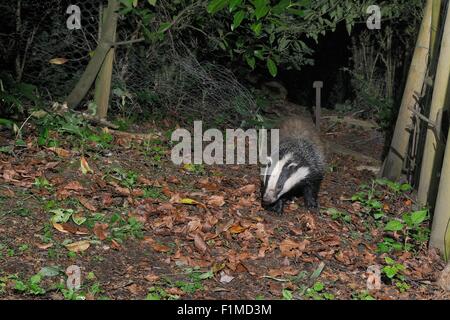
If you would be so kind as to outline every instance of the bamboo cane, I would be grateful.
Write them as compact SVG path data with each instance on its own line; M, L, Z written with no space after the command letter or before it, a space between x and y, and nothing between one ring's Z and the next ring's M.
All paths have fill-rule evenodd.
M428 126L423 154L421 171L419 183L418 198L419 202L433 206L437 191L437 183L439 170L441 167L442 159L444 151L444 147L442 143L436 135L434 130ZM437 132L440 132L438 117L442 113L446 98L449 81L450 69L450 9L447 12L438 64L429 116L429 119L435 122L437 126Z
M414 53L409 72L398 116L394 133L389 152L385 160L383 167L382 175L391 180L398 180L401 174L408 149L408 145L410 138L410 128L412 124L412 114L409 108L415 104L414 94L421 93L426 74L429 55L431 35L432 8L433 0L427 0L424 11L424 16L421 25Z

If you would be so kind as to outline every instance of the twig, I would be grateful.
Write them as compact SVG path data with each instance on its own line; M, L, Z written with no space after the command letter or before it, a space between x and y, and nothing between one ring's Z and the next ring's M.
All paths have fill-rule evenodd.
M137 38L139 39L128 40L126 41L112 42L107 43L110 44L112 46L116 46L128 44L136 43L145 41L145 38Z

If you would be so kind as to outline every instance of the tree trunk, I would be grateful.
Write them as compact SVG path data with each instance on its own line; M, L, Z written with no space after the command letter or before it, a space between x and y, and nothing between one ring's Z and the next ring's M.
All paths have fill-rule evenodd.
M389 152L384 162L382 175L391 180L398 180L402 172L403 164L407 154L410 137L410 130L412 123L412 113L409 108L415 106L415 94L420 94L422 90L427 68L431 34L432 6L433 0L427 0L424 11L424 15L409 72L402 101L400 108L394 133Z
M112 76L114 56L115 51L114 48L110 48L104 60L101 68L97 78L96 84L95 95L94 99L97 109L96 116L100 119L106 119L108 110ZM114 21L110 27L114 30L114 33L105 35L111 38L107 38L103 37L103 40L113 43L115 42L116 32L115 32L117 24L117 18L112 20ZM105 18L103 23L105 23L110 16L108 16L108 12L106 12Z
M446 14L446 18L439 57L436 75L434 82L434 87L429 116L428 118L437 125L436 131L428 125L423 155L418 194L418 200L423 204L429 204L433 207L437 191L437 187L439 182L438 174L441 167L444 148L443 141L434 134L441 132L440 128L441 124L439 120L439 115L442 115L448 89L450 70L450 9Z
M77 84L66 100L68 108L73 108L77 106L86 95L95 80L105 58L112 45L112 42L107 40L114 37L118 16L117 11L119 4L117 0L108 0L108 7L105 13L105 24L102 26L103 34L98 46L95 51L93 56Z

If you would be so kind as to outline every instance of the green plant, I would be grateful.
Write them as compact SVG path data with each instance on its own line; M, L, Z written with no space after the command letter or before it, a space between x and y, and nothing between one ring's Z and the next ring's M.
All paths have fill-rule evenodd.
M352 218L350 214L343 212L340 211L334 208L328 208L326 211L331 217L333 220L337 220L342 221L346 223L350 223L352 220Z
M34 182L33 185L37 187L35 188L41 189L45 189L50 191L52 190L52 186L48 180L44 177L37 177Z
M150 158L151 161L155 164L156 164L162 161L162 160L165 156L167 152L167 148L163 143L161 140L155 139L151 139L153 140L145 140L143 143L143 153L145 157Z
M62 286L60 289L60 290L63 295L65 300L86 300L86 297L84 293L75 291L76 290L70 289L66 289L63 284Z
M352 196L351 200L354 202L358 202L362 205L364 213L371 215L374 219L378 220L384 217L386 215L383 211L383 203L379 200L380 192L376 190L376 184L374 180L370 185L364 185L360 186L361 191Z
M404 239L404 243L402 249L409 251L414 248L414 245L422 245L428 241L430 229L422 225L429 219L428 210L421 210L410 213L404 213L401 219L391 220L385 225L384 230L388 232L394 232L401 235ZM399 244L393 240L387 240L390 238L385 238L382 246L378 245L381 252L389 252L393 250L386 251L386 249L399 249ZM411 239L413 243L409 243Z
M38 273L38 274L31 276L29 280L25 282L22 281L17 279L15 283L14 289L18 291L26 294L37 295L42 295L46 293L46 290L40 286L42 279L42 275Z
M114 179L119 181L122 186L132 189L136 185L138 177L138 175L136 172L129 170L128 171L123 169L124 168L116 167L109 171L108 170L108 174Z
M405 283L406 278L402 272L406 269L404 265L396 262L396 261L389 257L386 257L385 260L386 265L383 267L382 272L389 280L393 282L400 291L401 292L407 291L410 287L406 282Z
M376 179L374 182L380 186L386 186L393 192L397 195L401 194L402 193L408 192L412 190L412 186L410 184L406 183L401 183L395 182L385 179Z
M203 165L202 164L198 164L186 163L188 164L184 164L183 169L187 172L197 175L201 175L205 173L205 169Z
M149 289L149 293L147 295L145 299L148 300L176 300L180 299L180 296L167 293L167 291L165 289L153 286Z
M283 289L282 292L282 296L283 300L293 300L293 294L292 290L287 289Z
M117 213L112 216L110 221L111 229L111 238L121 243L122 242L131 237L141 239L143 236L142 224L133 217L126 219Z
M43 104L36 86L28 83L15 81L11 75L7 73L3 72L0 75L0 104L2 107L2 112L13 115L17 113L25 113L26 109L39 106Z
M376 300L375 298L366 291L362 291L357 293L352 293L352 299L355 300Z
M158 199L163 200L167 200L167 196L162 193L161 188L155 187L147 187L143 189L143 197L146 198Z
M315 300L334 300L334 295L326 292L324 292L325 287L323 283L319 282L316 282L312 287L307 289L305 293L305 297Z

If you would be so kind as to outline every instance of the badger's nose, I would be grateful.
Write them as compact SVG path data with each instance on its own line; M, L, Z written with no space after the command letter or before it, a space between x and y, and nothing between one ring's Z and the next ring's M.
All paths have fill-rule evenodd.
M276 198L274 190L269 190L263 195L263 199L262 200L264 204L271 204L275 202L276 200Z

